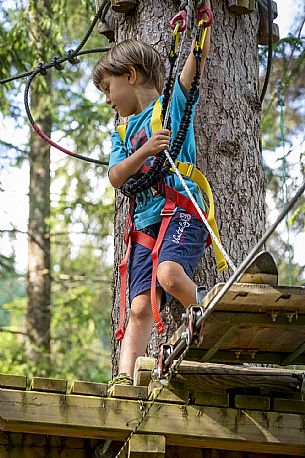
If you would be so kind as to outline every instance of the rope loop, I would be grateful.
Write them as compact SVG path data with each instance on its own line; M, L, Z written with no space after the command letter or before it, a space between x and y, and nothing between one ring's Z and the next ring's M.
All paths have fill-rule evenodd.
M47 71L45 67L45 63L42 61L40 62L39 62L37 67L40 74L44 76L48 75L47 74Z
M64 67L57 56L54 56L51 61L54 65L55 69L60 71L64 69Z
M68 62L72 64L72 65L80 63L80 60L74 55L75 51L71 49L67 51L66 54Z

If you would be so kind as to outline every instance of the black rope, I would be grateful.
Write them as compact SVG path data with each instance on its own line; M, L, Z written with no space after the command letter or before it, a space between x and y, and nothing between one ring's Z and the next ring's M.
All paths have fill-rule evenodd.
M273 35L272 31L273 15L273 11L272 0L267 0L268 16L268 56L266 74L260 98L260 102L262 103L264 99L267 89L269 81L271 69L272 62L273 46Z
M99 18L102 20L104 20L110 5L110 0L104 0L91 23L84 37L81 41L78 47L74 50L70 50L66 52L65 56L59 58L56 56L52 58L51 62L45 64L42 62L38 64L39 72L43 74L43 72L50 68L55 67L60 68L60 65L67 61L73 64L78 63L77 56L89 53L98 52L104 52L109 50L111 48L95 48L90 50L84 51L80 51L88 40ZM36 73L37 69L21 73L2 80L0 80L0 84L5 84L14 80L30 76L34 73Z
M68 155L87 162L94 163L100 165L108 165L108 162L95 159L75 153L64 148L59 145L53 141L45 134L41 130L37 125L34 120L29 106L29 93L31 84L36 76L41 73L46 71L46 66L41 65L39 68L32 72L30 76L27 80L24 93L24 104L27 116L34 130L48 143L52 146L58 149ZM107 51L110 48L96 48L87 51L85 50L78 52L77 56L95 52ZM55 65L54 60L47 65L53 66ZM73 58L77 57L74 54Z
M38 63L38 68L29 72L25 72L0 81L0 84L4 84L11 81L28 76L28 79L26 83L24 95L24 103L27 116L33 128L47 143L68 155L88 162L100 165L108 165L108 162L95 159L72 152L62 147L50 139L36 124L31 113L28 100L29 100L29 92L31 84L35 77L39 74L46 75L48 69L53 68L53 67L58 70L62 70L64 62L68 61L72 64L80 63L77 57L81 55L107 51L111 48L96 48L85 50L81 50L89 38L96 24L98 19L104 20L105 17L110 5L110 0L104 0L91 23L84 37L76 49L67 51L65 56L59 58L55 55L50 62L46 64L42 62Z

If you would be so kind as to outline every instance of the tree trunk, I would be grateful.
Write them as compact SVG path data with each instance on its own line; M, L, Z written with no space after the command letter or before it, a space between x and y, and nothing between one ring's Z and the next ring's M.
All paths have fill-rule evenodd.
M195 124L198 166L207 177L213 190L216 209L216 216L223 245L235 265L239 264L263 233L265 222L265 180L261 157L260 132L260 106L258 88L258 65L257 36L259 21L258 10L250 15L236 16L228 10L225 1L211 1L214 14L214 23L212 28L211 49L208 58L201 90L201 99L197 108ZM172 16L178 12L179 7L178 2L171 0L139 0L136 10L130 15L116 15L116 42L129 38L141 39L152 45L166 58L170 46L171 34L169 23ZM122 235L125 225L125 200L118 191L116 198L115 229L115 250L113 319L116 324L118 318L119 286L118 265L123 255ZM161 337L153 330L148 349L150 356L154 352L157 346L171 335L180 324L182 306L174 301L163 310L163 318L167 334ZM228 278L231 273L230 269L224 274L218 274L212 250L209 249L195 277L198 284L212 286L218 282ZM116 374L119 348L113 343L113 370Z
M29 338L34 347L33 355L36 354L39 348L43 348L43 352L50 353L50 241L48 221L50 216L50 148L48 144L35 133L32 132L30 139L31 150L30 151L30 179L29 202L29 217L28 230L29 234L28 251L28 301L27 324ZM36 121L43 131L49 136L50 132L51 119L49 114L45 114ZM39 93L33 90L31 101L33 112L37 112L42 95L39 98Z
M29 234L28 249L28 293L27 330L30 341L30 354L36 367L35 361L39 362L40 372L45 361L45 369L48 370L50 357L50 323L51 319L50 306L50 232L49 228L50 208L50 146L40 137L31 130L30 139L30 153L29 157L30 165L29 214L28 230ZM45 134L50 137L51 131L51 102L50 98L51 88L51 73L45 77L37 76L33 82L31 94L31 110L35 120ZM33 40L42 60L48 42L49 28L41 26L40 19L48 4L41 0L33 7L30 36ZM43 355L44 361L40 360Z

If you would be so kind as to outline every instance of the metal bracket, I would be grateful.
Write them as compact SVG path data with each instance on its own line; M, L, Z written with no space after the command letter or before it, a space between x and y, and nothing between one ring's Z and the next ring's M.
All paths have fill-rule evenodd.
M186 329L181 335L181 338L185 340L187 345L190 345L193 341L198 335L199 331L199 329L197 329L197 323L202 316L204 311L204 308L199 306L193 305L195 306L190 306L182 316L183 321L185 325Z
M160 349L157 361L156 360L156 365L152 372L152 379L156 381L160 381L161 378L164 373L165 367L165 361L171 354L173 350L173 346L169 344L161 344ZM169 365L166 369L168 370L170 366Z

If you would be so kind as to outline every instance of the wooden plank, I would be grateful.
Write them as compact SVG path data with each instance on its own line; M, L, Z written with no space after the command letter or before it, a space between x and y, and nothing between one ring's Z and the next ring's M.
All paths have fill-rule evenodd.
M178 383L186 389L193 391L198 391L214 393L225 393L228 389L245 388L260 389L265 393L272 392L297 394L304 391L303 381L305 376L305 371L279 368L267 368L231 365L226 364L204 363L192 361L183 361L179 367L177 374L172 380L176 385ZM143 368L150 367L154 360L148 357L146 362L144 357L140 359L137 364L138 374Z
M155 358L147 357L138 357L136 361L135 366L133 378L134 380L134 384L140 386L148 386L151 380L151 375L152 371L155 366L156 360Z
M216 406L229 407L229 394L227 393L216 393L204 391L195 391L193 394L194 404L199 405L212 406Z
M227 329L223 334L204 354L201 359L202 363L210 360L214 355L236 332L238 328L238 325L232 325L230 324Z
M107 396L107 384L103 383L98 383L82 381L73 381L70 391L70 394L88 395L95 396Z
M295 351L290 354L287 355L281 362L281 364L285 366L288 365L292 364L297 358L299 356L304 352L305 348L305 340L300 346L295 349Z
M18 389L25 390L27 386L27 377L25 376L19 376L8 374L0 374L0 386L1 388L5 388Z
M235 407L237 408L244 409L257 410L266 411L270 410L270 398L268 397L262 396L236 395L235 398ZM305 404L304 402L304 406L305 408Z
M278 412L263 412L229 408L206 407L155 402L151 408L148 415L139 427L138 432L142 434L163 434L166 438L167 444L181 446L200 447L262 452L267 453L284 453L305 456L305 435L303 415ZM135 400L128 400L83 396L10 390L2 389L0 393L0 428L5 431L22 432L63 436L108 439L124 441L133 429L142 415L143 407Z
M186 447L181 447L167 446L166 454L166 458L206 458L206 449L203 450L194 448ZM213 458L219 458L214 456L213 456ZM267 458L271 458L270 456Z
M299 413L305 415L305 403L303 400L299 400L285 399L275 398L273 401L273 407L275 411L287 412L292 413Z
M305 288L301 287L273 286L264 284L234 283L229 290L219 302L216 306L214 310L233 311L252 311L255 305L263 311L267 310L290 311L294 312L298 310L300 314L305 314ZM205 308L209 304L211 297L215 297L218 292L222 289L225 283L221 283L214 286L205 298L202 304Z
M88 458L88 456L93 456L94 450L91 451L90 455L88 455L88 450L72 449L65 449L63 452L62 448L50 449L48 447L47 452L45 448L37 447L25 448L25 447L14 449L9 448L5 448L0 446L0 454L1 458L45 458L46 456L49 458L57 458L61 456L65 458Z
M134 399L147 400L148 398L148 390L146 386L136 386L118 385L114 385L112 391L112 397L124 398L127 399Z
M249 348L249 350L239 349L233 349L229 350L218 350L213 356L211 362L213 363L220 364L224 363L229 364L238 364L242 365L244 363L260 363L278 365L282 365L282 361L287 357L287 353L281 352L266 352L262 351L258 352L253 349L253 353ZM206 351L199 348L191 348L188 354L188 359L191 360L200 362ZM303 366L305 365L305 355L304 353L295 358L292 364Z
M128 458L164 458L166 451L166 439L164 435L160 435L134 434L129 442L128 454Z
M0 458L47 458L57 458L61 457L68 458L86 458L95 456L94 451L99 441L93 439L89 440L87 439L63 437L39 435L33 434L13 433L1 432L0 430Z
M119 13L127 13L129 12L136 7L137 3L137 0L111 0L111 5L113 10Z
M266 327L272 328L274 325L274 321L278 325L288 326L291 313L288 312L276 314L273 310L265 313L259 312L234 312L216 311L215 316L220 321L232 323L238 326L252 324L250 325L257 326L262 325ZM298 315L297 319L295 319L295 315L290 318L293 320L293 325L298 327L304 326L305 322L305 315Z
M30 390L35 391L51 392L56 393L66 393L67 389L67 381L62 379L45 378L39 377L34 377L31 383Z
M208 321L205 326L200 347L206 351L215 346L222 350L230 350L235 349L263 351L272 353L273 352L291 353L298 349L298 347L304 344L305 338L305 328L288 324L283 326L276 323L272 323L268 326L262 325L262 326L245 323L236 328L235 332L230 338L223 342L221 348L216 344L220 341L222 336L222 330L234 324L227 321L219 321L216 312L213 316L215 321ZM280 332L281 339L277 338Z
M159 382L151 381L148 388L148 396L151 400L155 399L155 398L158 393L158 398L158 402L180 403L184 403L189 402L190 397L188 389L184 387L178 386L173 386L167 388L163 387L162 391L159 394L160 388L163 386Z

